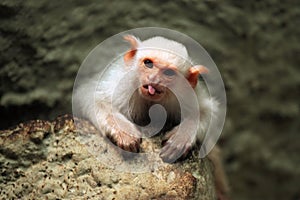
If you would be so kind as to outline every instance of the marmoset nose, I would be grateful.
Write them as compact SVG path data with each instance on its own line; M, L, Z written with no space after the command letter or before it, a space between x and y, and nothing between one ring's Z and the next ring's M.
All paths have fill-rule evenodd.
M148 78L149 82L156 84L158 84L160 81L160 79L158 75L156 74L152 74L148 75Z

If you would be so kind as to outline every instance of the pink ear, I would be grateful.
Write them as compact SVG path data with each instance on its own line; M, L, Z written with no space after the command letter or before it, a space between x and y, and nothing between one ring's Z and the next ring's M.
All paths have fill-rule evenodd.
M198 80L199 73L200 74L204 74L208 73L209 70L205 67L201 65L195 65L197 66L193 66L189 68L187 76L187 79L193 88L195 88L197 84Z
M136 53L138 45L139 45L139 40L135 37L132 35L127 35L123 37L125 38L124 39L129 42L131 46L130 50L125 53L124 58L125 63L128 64L131 62Z

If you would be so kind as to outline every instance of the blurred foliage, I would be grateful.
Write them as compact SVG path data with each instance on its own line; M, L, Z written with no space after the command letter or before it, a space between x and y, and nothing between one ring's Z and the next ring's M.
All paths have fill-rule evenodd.
M0 127L5 128L24 120L39 118L52 118L59 114L71 113L71 99L73 82L80 64L87 55L89 51L106 38L112 35L131 28L150 26L156 26L174 29L190 36L203 45L213 58L220 70L226 86L228 102L227 119L221 141L224 151L227 171L229 175L234 199L240 200L255 199L287 199L291 200L300 198L299 182L300 178L300 134L299 112L300 100L300 2L296 0L288 0L284 2L277 0L263 0L248 1L230 0L226 1L218 0L197 1L193 0L161 1L117 1L113 0L91 1L70 0L62 1L30 0L2 0L0 4Z

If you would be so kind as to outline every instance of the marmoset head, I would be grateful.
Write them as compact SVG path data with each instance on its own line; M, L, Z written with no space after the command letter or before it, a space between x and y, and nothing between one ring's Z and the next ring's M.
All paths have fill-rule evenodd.
M184 45L174 41L161 37L155 37L142 41L132 35L128 35L123 38L131 44L131 48L124 56L124 61L127 66L136 66L137 68L139 83L140 84L139 91L140 95L144 98L151 101L158 102L165 98L169 98L173 95L169 88L171 88L178 84L179 75L183 75L194 89L197 83L199 74L208 72L206 68L202 66L192 66L188 56L188 53Z

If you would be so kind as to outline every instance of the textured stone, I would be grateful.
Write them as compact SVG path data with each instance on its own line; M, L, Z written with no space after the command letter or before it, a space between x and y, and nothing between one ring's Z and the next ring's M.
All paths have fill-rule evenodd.
M162 163L158 169L142 173L126 172L118 171L111 168L104 164L89 152L86 146L79 139L81 134L86 138L92 137L94 142L100 144L100 147L106 148L105 141L100 135L96 129L87 121L76 119L76 127L72 116L65 116L59 117L52 122L38 120L20 124L13 129L5 130L0 132L0 168L1 172L0 181L0 197L3 199L67 199L142 199L195 199L210 200L215 198L214 182L212 176L212 170L210 162L205 159L201 160L197 159L194 152L185 160L172 164ZM149 141L141 146L143 148L156 148L156 144ZM120 159L117 150L114 155L116 159ZM154 141L159 141L159 138L154 138ZM96 134L98 139L94 141ZM159 159L157 154L155 159Z

